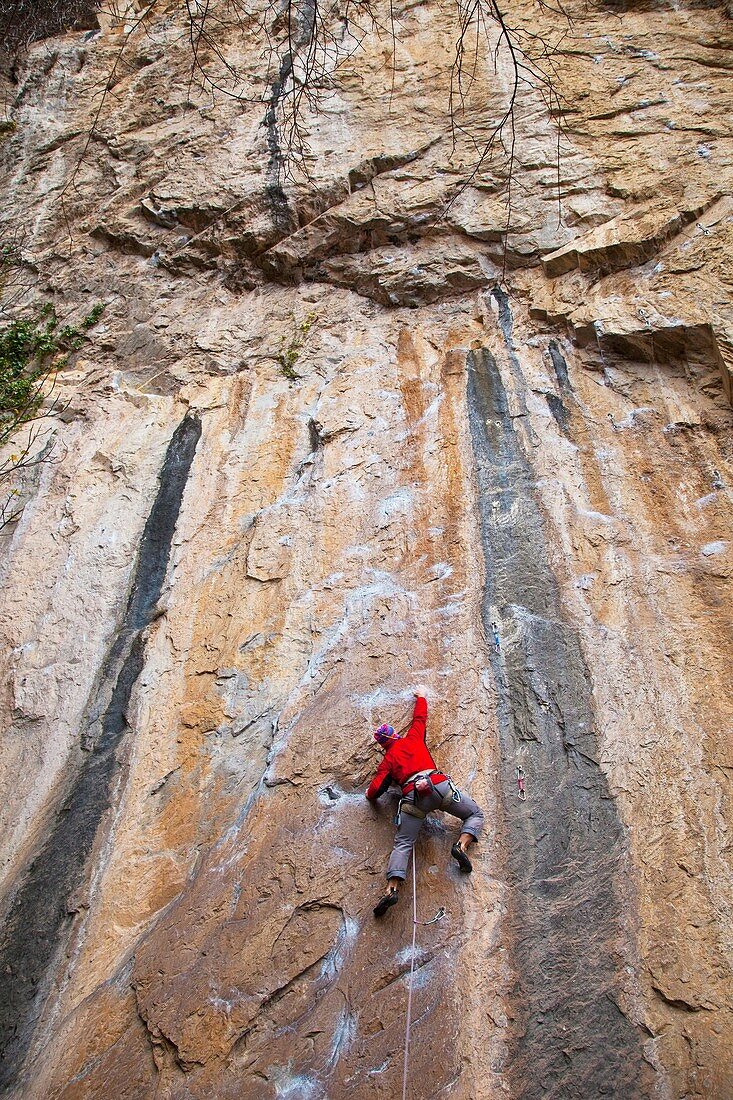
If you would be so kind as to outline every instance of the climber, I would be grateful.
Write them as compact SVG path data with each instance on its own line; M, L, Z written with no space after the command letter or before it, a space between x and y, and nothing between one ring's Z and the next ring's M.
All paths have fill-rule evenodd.
M374 908L375 916L380 917L397 902L400 882L405 880L410 857L426 814L439 808L461 819L463 826L459 839L452 845L451 854L462 872L471 873L472 865L467 853L468 846L479 838L484 820L483 812L470 797L457 790L448 776L438 770L425 742L428 708L424 688L414 689L415 703L412 723L404 736L385 723L374 732L374 739L384 752L384 756L366 792L367 799L374 802L387 790L393 781L400 785L402 792L396 821L398 827L392 852L387 868L388 890Z

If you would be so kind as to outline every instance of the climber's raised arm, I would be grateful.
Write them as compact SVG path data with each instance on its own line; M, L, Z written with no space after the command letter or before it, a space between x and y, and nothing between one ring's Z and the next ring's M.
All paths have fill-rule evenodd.
M402 783L404 767L407 767L407 775L413 770L410 751L405 758L405 750L396 753L396 746L401 742L407 743L411 738L413 746L416 740L424 744L428 710L426 697L426 690L422 687L416 687L413 691L415 701L412 721L404 738L388 724L381 725L374 733L374 739L385 754L366 792L367 799L374 801L387 791L393 779Z
M415 700L413 716L412 722L406 735L407 738L418 737L424 742L426 737L426 725L428 714L428 707L427 700L425 696L425 688L419 687L414 690Z

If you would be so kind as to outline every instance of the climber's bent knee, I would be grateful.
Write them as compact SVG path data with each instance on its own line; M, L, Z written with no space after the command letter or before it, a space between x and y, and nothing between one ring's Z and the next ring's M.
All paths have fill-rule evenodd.
M459 792L460 798L446 811L462 820L462 832L469 833L475 840L479 839L484 826L484 814L482 810L474 800L463 792Z

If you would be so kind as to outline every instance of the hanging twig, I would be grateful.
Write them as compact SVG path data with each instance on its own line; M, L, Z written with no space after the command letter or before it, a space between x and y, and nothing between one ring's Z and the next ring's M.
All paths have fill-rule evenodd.
M338 71L361 50L369 34L388 39L392 71L389 100L391 109L396 83L396 58L403 33L392 0L385 0L386 26L374 0L180 0L179 15L190 55L188 97L190 101L196 86L212 96L220 95L244 103L262 102L268 133L270 188L284 199L280 177L300 172L309 178L312 155L308 137L309 125L327 97L336 90ZM514 193L517 186L517 120L522 90L540 97L556 130L554 151L558 217L560 223L562 110L556 61L562 39L572 25L562 0L537 0L537 11L554 21L552 33L511 21L503 0L456 0L456 46L448 77L448 113L453 152L465 141L475 154L458 179L438 217L443 220L457 200L495 162L502 176L506 216L504 224L504 274L507 266L507 241L511 230ZM110 91L115 85L134 37L142 29L151 28L161 3L150 0L125 28L102 88L80 154L61 196L74 186L81 166L98 131ZM495 72L507 71L509 79L498 116L484 137L487 103L470 104L485 65L492 64ZM260 42L263 66L257 71L242 67L231 46L240 42ZM72 10L90 0L46 0L36 7ZM27 4L31 0L0 0L0 14L4 5Z

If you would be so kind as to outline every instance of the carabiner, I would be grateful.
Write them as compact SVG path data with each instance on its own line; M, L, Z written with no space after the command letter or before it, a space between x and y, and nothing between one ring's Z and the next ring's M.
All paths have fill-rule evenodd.
M524 772L522 766L518 765L516 769L516 773L518 790L518 796L520 800L526 800L525 779Z
M445 907L441 906L437 912L434 917L427 921L415 921L414 923L418 925L424 926L428 926L433 924L445 917L446 913Z

